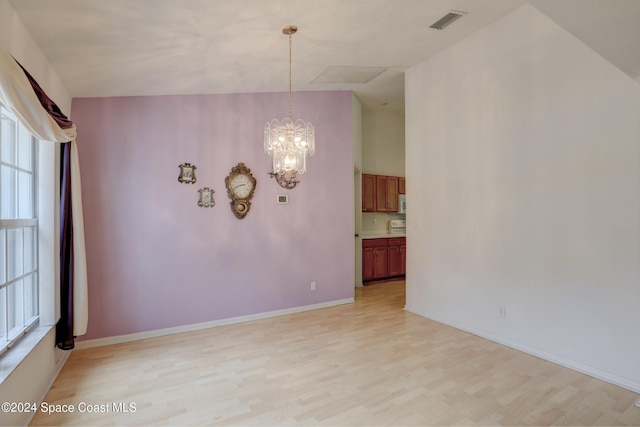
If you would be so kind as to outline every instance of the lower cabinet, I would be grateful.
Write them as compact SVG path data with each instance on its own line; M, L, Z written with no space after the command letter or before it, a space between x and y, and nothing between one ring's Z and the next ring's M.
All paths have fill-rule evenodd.
M388 276L388 262L387 239L363 239L363 281L379 280Z
M368 282L386 279L405 275L406 271L406 238L403 237L399 238L363 239L363 282Z
M388 239L388 274L390 277L406 275L406 238L392 238Z

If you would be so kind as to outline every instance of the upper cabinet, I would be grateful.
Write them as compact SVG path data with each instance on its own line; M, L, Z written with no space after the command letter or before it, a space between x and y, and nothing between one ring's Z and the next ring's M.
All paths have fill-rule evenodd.
M406 194L406 178L404 177L399 177L398 186L398 193L401 194Z
M384 176L377 175L376 178L376 196L377 212L398 212L398 177Z
M375 191L376 185L376 175L362 174L362 212L376 212L376 195Z
M402 177L362 174L362 212L398 212L398 195L401 189L404 193L404 183L405 179ZM402 181L402 189L400 186L400 181Z

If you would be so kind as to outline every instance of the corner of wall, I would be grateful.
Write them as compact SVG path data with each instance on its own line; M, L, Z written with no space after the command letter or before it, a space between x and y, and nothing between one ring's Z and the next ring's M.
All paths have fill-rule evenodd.
M362 170L362 110L361 103L352 92L352 141L354 165L355 168L360 171Z
M47 94L60 108L65 114L69 115L71 110L71 97L70 93L48 60L22 22L8 0L0 0L0 46L4 47L21 65L25 67Z

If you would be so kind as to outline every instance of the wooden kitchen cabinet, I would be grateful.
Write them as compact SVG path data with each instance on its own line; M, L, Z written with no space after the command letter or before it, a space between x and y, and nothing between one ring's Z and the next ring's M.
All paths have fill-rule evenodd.
M398 194L405 194L405 177L366 174L362 174L362 212L398 212Z
M398 194L406 194L406 178L404 177L399 177L398 186Z
M387 239L388 249L388 277L402 276L406 274L406 237L400 238L391 238Z
M399 177L391 176L386 176L376 175L376 207L378 212L398 212L398 185Z
M379 280L388 276L388 256L387 239L365 239L363 242L363 281Z
M376 212L376 175L364 174L362 176L362 212Z
M363 269L362 274L364 283L403 276L406 274L406 237L399 237L395 238L363 239Z

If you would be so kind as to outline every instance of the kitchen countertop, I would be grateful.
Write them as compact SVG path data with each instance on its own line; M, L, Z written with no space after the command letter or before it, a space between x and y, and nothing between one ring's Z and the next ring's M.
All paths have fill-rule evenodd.
M387 231L374 231L372 232L362 232L360 236L363 239L390 238L393 238L406 237L406 233L390 233Z

